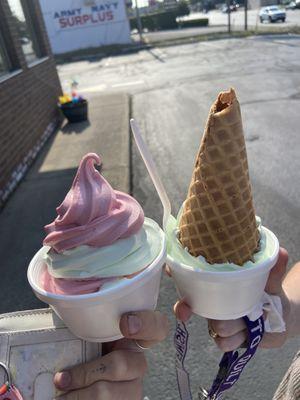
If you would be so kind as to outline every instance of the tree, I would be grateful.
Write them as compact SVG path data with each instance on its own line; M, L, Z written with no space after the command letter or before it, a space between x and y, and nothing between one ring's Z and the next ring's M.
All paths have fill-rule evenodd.
M190 14L190 10L188 4L186 0L179 0L177 8L177 16L183 16L188 15Z

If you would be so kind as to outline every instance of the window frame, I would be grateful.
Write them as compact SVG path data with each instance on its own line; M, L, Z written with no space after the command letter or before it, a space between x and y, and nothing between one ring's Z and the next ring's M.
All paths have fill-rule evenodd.
M31 36L33 44L33 48L36 54L37 58L38 59L31 62L33 62L37 61L43 58L47 55L45 51L45 47L42 39L40 27L38 23L33 5L29 0L20 0L25 18L26 21L28 25L29 32Z
M0 77L2 77L12 72L13 68L13 66L9 56L9 54L6 47L6 43L1 31L0 29L0 54L3 62L4 68L5 70L1 73L0 71Z
M20 41L20 45L23 56L27 66L38 62L48 56L45 44L42 35L41 29L37 17L36 19L34 4L29 0L15 0L20 4L15 3L18 7L20 5L24 17L25 23L26 31L32 44L32 52L27 52L25 51L20 39L22 38L18 29L18 33L17 37ZM9 0L8 1L8 6L12 14L18 21L18 16L14 13L14 0Z

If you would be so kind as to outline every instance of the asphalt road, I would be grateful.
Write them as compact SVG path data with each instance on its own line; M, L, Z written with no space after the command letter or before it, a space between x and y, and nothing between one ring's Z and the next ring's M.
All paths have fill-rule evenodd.
M290 254L290 265L299 258L300 234L299 222L300 209L299 162L300 48L300 37L290 35L213 41L146 51L135 54L70 64L58 68L62 82L67 84L69 78L77 78L84 95L91 96L103 92L125 91L132 93L132 113L140 125L172 202L172 208L175 215L185 197L192 171L195 155L198 148L209 108L219 91L231 86L235 87L241 104L254 198L257 214L261 216L263 223L276 233L282 245L288 249ZM270 400L274 391L300 344L299 339L294 339L279 350L261 351L247 368L239 382L226 398L233 400ZM221 355L207 335L206 320L194 317L189 326L191 337L191 349L187 365L191 374L194 390L200 382L207 386L212 382ZM150 370L145 386L145 392L151 400L169 400L178 398L173 362L172 336L149 354ZM162 208L136 148L132 143L132 181L133 195L141 202L147 215L161 222ZM174 324L171 309L177 297L171 280L164 277L162 283L159 308L169 314L173 330Z

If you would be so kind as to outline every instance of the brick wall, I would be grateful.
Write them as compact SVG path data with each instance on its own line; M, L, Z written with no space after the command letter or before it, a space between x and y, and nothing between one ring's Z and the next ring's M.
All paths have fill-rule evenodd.
M36 155L38 150L55 129L59 120L59 115L57 107L57 98L61 91L60 84L41 12L38 0L26 0L33 16L35 29L38 35L39 46L42 51L42 56L38 61L28 66L22 50L15 23L6 0L0 0L0 23L7 48L12 65L11 73L0 80L0 208L16 185L16 175L20 181L20 173L24 174Z

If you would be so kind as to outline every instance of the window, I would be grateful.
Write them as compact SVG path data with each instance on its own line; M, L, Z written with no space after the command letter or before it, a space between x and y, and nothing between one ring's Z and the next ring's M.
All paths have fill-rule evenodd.
M21 46L27 63L30 63L34 61L43 56L42 52L41 47L38 40L38 30L35 29L34 23L34 19L30 12L28 5L25 0L8 0L8 1L17 29Z

